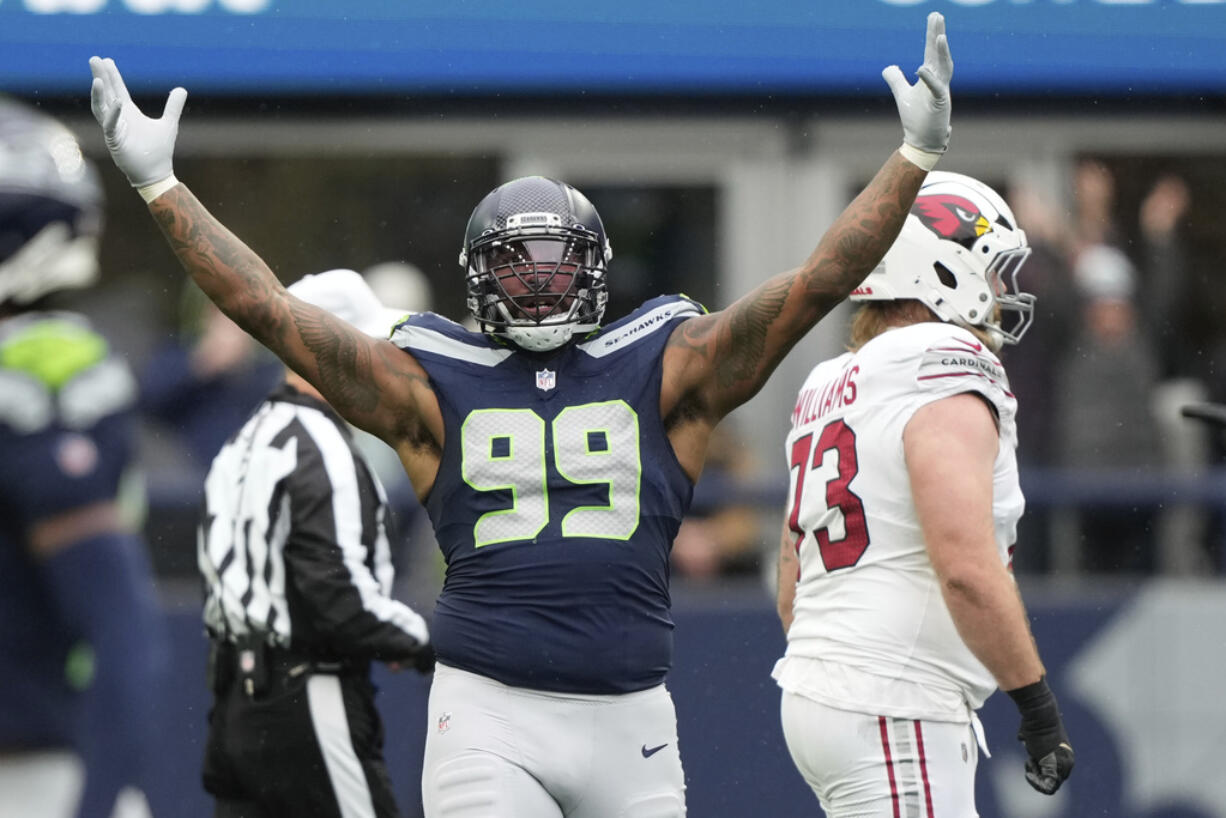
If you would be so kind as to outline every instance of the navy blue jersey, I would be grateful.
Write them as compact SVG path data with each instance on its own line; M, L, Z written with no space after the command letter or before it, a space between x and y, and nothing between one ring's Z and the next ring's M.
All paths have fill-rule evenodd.
M445 443L439 473L426 505L448 568L431 628L440 661L511 685L558 692L621 693L661 684L672 662L672 625L668 585L670 548L694 488L674 455L659 413L663 347L676 323L701 313L702 307L682 297L661 297L646 303L631 315L555 352L530 354L432 314L414 315L393 334L392 341L413 354L430 376L445 421Z
M0 485L0 702L0 747L67 745L74 719L75 694L68 671L70 649L78 636L63 624L26 545L29 527L39 520L89 504L114 498L132 455L135 382L125 363L111 355L104 340L79 316L66 313L31 313L0 321Z

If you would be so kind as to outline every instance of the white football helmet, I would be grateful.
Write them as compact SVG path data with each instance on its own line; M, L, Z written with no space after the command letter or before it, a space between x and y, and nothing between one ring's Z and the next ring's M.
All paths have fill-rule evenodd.
M975 179L958 173L932 171L922 185L898 238L875 270L852 292L851 301L914 299L921 301L944 321L982 328L997 343L1017 343L1032 323L1035 296L1017 289L1016 275L1031 250L1009 206L993 189Z
M21 103L0 96L0 303L28 304L53 291L92 285L98 274L98 244L102 226L102 190L94 167L85 159L73 134L57 121Z

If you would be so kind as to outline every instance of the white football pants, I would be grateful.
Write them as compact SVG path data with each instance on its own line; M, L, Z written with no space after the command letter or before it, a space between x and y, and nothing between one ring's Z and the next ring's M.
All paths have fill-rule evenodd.
M77 756L70 751L50 751L0 755L0 818L73 818L77 812L77 806L84 784L83 768ZM112 813L112 818L149 818L150 813L147 801L140 791L129 787L120 792Z
M670 694L664 686L622 695L579 695L550 693L507 686L485 677L439 664L436 668L429 699L427 736L422 782L425 818L680 818L685 815L684 778L677 742L676 717Z
M785 690L782 695L781 714L784 737L795 765L816 794L828 818L978 818L974 802L974 782L979 753L972 724L908 719L870 715L833 708Z

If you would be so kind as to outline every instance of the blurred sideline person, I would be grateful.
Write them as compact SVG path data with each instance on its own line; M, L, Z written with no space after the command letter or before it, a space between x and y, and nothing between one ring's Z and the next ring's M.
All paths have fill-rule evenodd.
M702 582L730 576L758 576L762 555L759 511L750 494L756 469L754 459L733 424L726 420L713 430L708 446L702 477L696 486L691 504L674 540L671 552L671 565L675 575Z
M67 128L31 108L0 97L0 739L0 816L51 818L110 816L119 792L126 792L115 815L148 815L139 781L149 758L155 702L166 655L163 628L144 544L125 521L120 487L133 464L136 388L132 372L81 314L52 309L53 293L93 285L98 273L98 243L102 228L102 195L96 174Z
M356 447L350 428L305 379L286 369L284 383L274 390L216 456L206 479L198 557L206 588L203 618L211 640L210 681L214 698L203 776L205 789L216 798L216 818L394 816L398 814L383 755L383 730L370 677L371 660L411 664L426 673L434 666L426 623L416 612L390 597L393 575L389 546L386 496L379 479ZM405 313L385 309L356 271L334 270L305 277L288 288L290 293L373 336L384 337Z
M1136 302L1137 272L1125 253L1112 245L1090 245L1080 252L1073 272L1080 297L1078 328L1057 359L1048 362L1054 371L1058 422L1053 430L1060 455L1059 464L1069 469L1091 469L1136 478L1157 474L1164 462L1158 420L1153 411L1153 396L1159 382L1159 360ZM1092 573L1152 573L1155 567L1155 508L1130 502L1118 505L1090 505L1068 511L1080 540L1080 570Z
M160 345L139 373L140 407L144 420L154 426L159 441L163 431L176 467L189 470L194 481L201 480L215 454L280 379L283 368L278 360L257 344L209 301L190 281L181 296L182 319L177 334Z
M668 562L670 545L690 500L714 425L757 392L790 348L876 266L902 226L917 190L948 144L952 64L940 14L929 15L924 63L913 86L894 65L883 72L900 111L905 140L798 269L774 276L722 312L709 313L688 298L661 295L621 320L602 326L611 247L594 205L570 185L540 177L516 178L489 193L469 219L460 259L476 333L434 314L415 315L397 327L391 343L371 339L284 290L264 262L214 219L172 173L173 144L186 91L172 90L162 119L150 120L134 106L112 61L93 58L93 108L115 161L145 200L186 269L223 310L315 386L342 415L395 448L430 516L448 568L431 626L439 663L432 686L422 785L426 816L681 816L686 810L674 706L664 682L673 657Z
M863 305L853 320L849 352L815 366L800 390L787 440L790 488L780 547L778 607L789 645L773 673L782 689L781 718L791 757L831 818L910 815L975 816L974 779L983 732L975 712L998 686L1007 691L1021 711L1020 737L1028 753L1024 776L1039 792L1054 793L1073 768L1073 754L1009 568L1023 502L1016 465L1015 401L996 353L1003 343L1015 343L1029 326L1034 298L1017 290L1016 273L1030 251L1009 207L991 188L961 174L937 172L928 175L898 239L876 271L851 295Z

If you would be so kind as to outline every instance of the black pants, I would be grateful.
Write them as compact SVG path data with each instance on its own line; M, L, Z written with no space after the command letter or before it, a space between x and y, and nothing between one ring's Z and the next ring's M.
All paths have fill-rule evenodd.
M374 703L375 690L367 668L323 673L302 662L270 661L265 691L250 697L237 679L224 678L215 686L203 772L204 789L216 798L215 818L340 818L345 803L346 814L387 818L399 818L383 755L383 727Z

